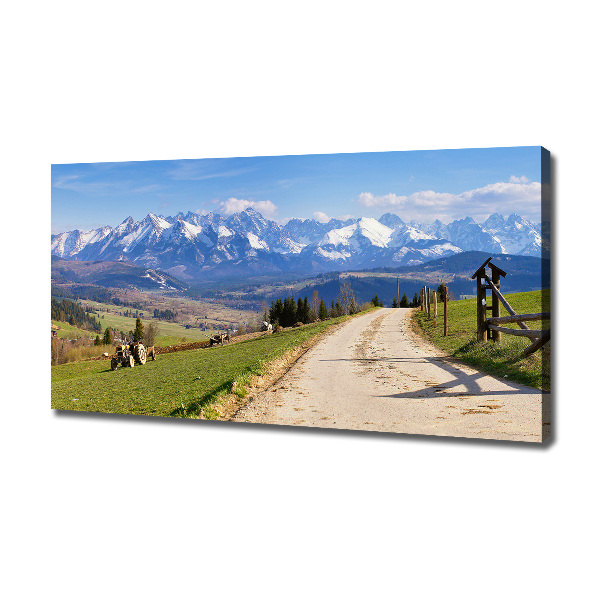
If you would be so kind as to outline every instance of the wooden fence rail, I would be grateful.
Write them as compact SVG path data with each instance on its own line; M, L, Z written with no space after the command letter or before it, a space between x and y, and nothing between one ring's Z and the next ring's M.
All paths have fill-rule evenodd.
M487 319L488 323L498 324L501 323L512 323L522 321L550 320L550 313L540 313L538 314L527 314L517 315L505 317L490 317Z
M525 330L508 328L495 325L488 323L487 327L492 330L500 332L517 336L528 337L534 339L540 338L544 331L540 330L531 330L529 329Z
M546 330L531 330L524 322L529 321L535 321L550 320L551 316L548 312L542 313L517 315L500 291L500 277L506 277L506 272L493 264L490 256L473 275L471 279L476 279L477 287L477 341L483 341L491 338L495 341L500 341L502 334L506 334L531 338L534 342L524 350L523 355L526 356L536 351L550 341L550 327ZM501 317L498 310L501 303L510 315L507 317ZM517 323L520 329L516 329L499 326L504 323ZM487 290L492 290L492 306L487 306ZM486 317L487 310L492 310L492 317ZM491 279L486 272L486 268L491 268Z

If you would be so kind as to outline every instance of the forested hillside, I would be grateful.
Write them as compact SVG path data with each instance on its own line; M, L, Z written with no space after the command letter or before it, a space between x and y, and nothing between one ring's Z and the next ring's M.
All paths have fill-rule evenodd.
M51 320L67 322L71 325L84 329L98 333L102 333L102 327L99 321L94 317L87 314L83 308L76 303L66 299L58 300L51 298Z

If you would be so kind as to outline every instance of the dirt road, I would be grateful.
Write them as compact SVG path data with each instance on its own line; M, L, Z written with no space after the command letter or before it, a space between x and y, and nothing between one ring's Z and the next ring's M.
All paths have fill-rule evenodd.
M411 309L380 309L352 320L318 343L299 359L286 375L240 410L233 420L238 421L334 428L540 442L542 438L542 396L540 391L481 373L447 356L412 332L409 322Z

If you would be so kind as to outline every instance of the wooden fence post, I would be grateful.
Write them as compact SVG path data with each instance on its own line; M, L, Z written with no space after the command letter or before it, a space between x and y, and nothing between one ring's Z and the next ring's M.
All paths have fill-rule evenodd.
M448 288L449 287L445 286L444 301L444 336L447 336L447 323L448 325L447 316L448 293Z
M434 303L434 326L437 326L437 315L438 311L437 300L437 293L434 289L433 293Z
M484 298L484 290L482 290L481 275L478 274L477 279L477 341L479 342L484 341L484 332L482 324L483 319L485 319L484 308L483 304Z
M431 317L431 301L430 294L431 296L431 291L429 287L427 287L427 293L426 297L427 305L427 309L428 319L432 318Z

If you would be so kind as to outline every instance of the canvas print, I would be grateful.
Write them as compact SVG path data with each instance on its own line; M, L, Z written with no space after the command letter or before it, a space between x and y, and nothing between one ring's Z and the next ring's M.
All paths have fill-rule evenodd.
M171 160L51 165L51 403L52 409L304 427L542 443L551 434L550 155L545 148L525 147Z

